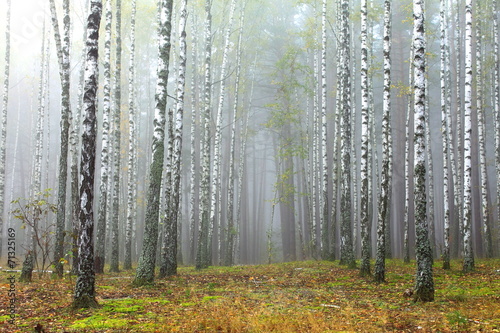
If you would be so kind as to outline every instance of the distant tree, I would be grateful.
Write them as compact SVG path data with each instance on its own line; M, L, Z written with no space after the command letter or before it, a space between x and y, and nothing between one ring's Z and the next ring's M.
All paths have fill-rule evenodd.
M99 30L102 12L102 4L100 0L91 0L90 12L87 22L87 38L86 45L87 51L86 62L84 94L83 126L80 171L81 169L81 185L80 192L81 204L80 208L79 249L79 268L72 307L76 309L82 308L97 307L97 302L95 298L95 283L93 239L94 223L93 209L96 144L96 113L98 81L98 52Z
M3 241L3 221L5 201L5 169L7 122L7 114L9 91L10 63L10 33L11 11L11 0L7 0L5 40L5 64L4 75L3 90L2 109L0 115L0 257L2 257Z
M425 152L426 147L425 130L426 126L425 115L426 86L427 82L425 74L426 56L425 19L424 5L423 0L413 0L414 23L412 48L414 53L413 65L414 71L414 112L415 122L414 126L415 132L415 161L414 175L415 181L415 214L417 271L414 298L417 301L423 301L425 302L434 300L434 287L432 267L432 263L433 259L428 236L428 229L426 209L426 175Z
M449 70L449 50L447 28L448 21L447 12L447 0L440 0L440 77L441 87L440 92L442 124L441 128L443 143L443 188L444 196L443 200L444 220L444 240L442 257L443 261L443 269L450 269L450 206L449 201L450 193L449 170L448 165L449 165L451 149L449 149L450 145L450 134L451 114ZM447 119L450 114L450 121Z
M235 180L235 157L236 135L239 96L240 92L241 64L242 41L244 22L244 8L240 15L240 22L236 58L236 69L235 86L233 106L233 113L231 131L230 153L228 186L227 195L227 203L228 201L227 213L226 250L224 256L223 265L230 266L234 264L234 257L235 243L237 232L237 227L234 220L234 210L235 198L234 194Z
M463 213L463 230L464 256L463 271L468 272L474 269L474 257L472 243L472 187L471 183L472 179L472 140L471 136L472 130L472 94L473 76L472 61L473 57L472 18L472 0L466 0L465 15L465 22L466 26L465 31L465 91L464 100L465 104L464 117L464 148L463 193L464 202Z
M351 143L351 109L350 96L351 92L350 71L350 30L349 26L350 0L343 0L341 4L341 35L340 39L343 64L342 73L342 102L339 108L341 115L341 168L340 191L341 201L340 205L341 213L341 251L340 262L351 268L355 267L355 263L352 239L351 196L351 159L350 155Z
M328 235L328 229L330 218L328 206L329 206L329 197L328 193L329 187L328 157L327 140L327 71L326 67L327 61L327 28L326 23L327 17L327 1L323 0L322 2L321 23L321 88L321 138L322 160L322 187L321 228L321 232L322 256L326 258L328 255L328 246L329 242Z
M128 176L127 217L125 236L125 244L124 249L125 251L123 269L132 269L132 233L134 221L135 201L137 174L136 162L137 158L135 137L137 133L135 118L136 118L135 89L135 35L136 13L136 1L132 0L131 27L130 38L131 42L130 49L129 76L129 96L128 100L129 108L129 140L128 165L127 172Z
M69 135L69 126L70 128L69 118L71 113L70 98L70 7L69 0L63 0L63 7L64 14L63 21L63 41L61 39L55 4L54 0L50 0L51 15L58 60L62 91L61 92L61 149L59 157L58 199L58 204L56 228L56 242L54 252L54 261L56 264L55 270L57 275L61 278L63 273L61 265L58 260L64 256L64 230L66 206L67 174Z
M187 51L186 38L187 0L183 0L181 4L179 26L179 45L179 63L177 79L176 96L176 108L174 117L172 120L173 145L171 161L172 169L172 191L170 201L169 215L165 221L165 229L170 235L166 238L168 242L166 248L166 264L165 276L169 276L177 274L177 255L178 245L177 247L178 231L177 224L181 209L180 205L181 195L181 164L184 103L186 65Z
M159 59L157 71L157 86L155 98L155 113L153 122L154 128L152 147L152 159L150 170L145 223L144 240L136 274L133 284L139 286L153 283L156 258L156 253L158 238L158 232L160 197L160 193L164 156L165 120L165 113L167 101L168 67L169 61L171 28L172 0L162 0L160 7L159 46Z
M201 185L199 203L200 219L198 234L198 244L196 258L196 269L201 269L209 267L209 232L211 211L209 194L210 186L210 141L211 133L210 129L211 107L211 67L212 45L212 27L211 0L205 0L205 17L204 45L205 49L204 76L204 85L202 120L201 124L202 128L202 140L200 152L202 152L201 163Z
M496 150L495 148L496 164L496 179L497 183L496 194L497 212L497 216L500 216L500 83L499 76L500 78L499 68L500 64L499 49L499 39L497 9L497 0L492 0L493 16L493 20L494 56L494 69L493 73L494 79L493 78L494 104L494 113L496 122L495 129L495 142Z
M122 12L121 0L116 0L115 31L116 54L115 59L115 67L113 88L114 92L113 129L113 150L114 154L113 159L114 164L113 181L113 190L111 218L111 245L110 268L110 272L119 272L119 243L120 199L121 158L121 70L122 45L121 38L121 10Z
M110 164L109 157L110 159L109 149L110 147L109 140L111 105L111 64L110 60L111 48L111 38L112 12L111 1L106 1L105 10L105 30L104 51L103 74L104 78L103 91L103 105L102 128L101 151L100 183L99 187L100 197L99 195L98 214L96 237L95 260L95 269L96 273L100 274L104 273L106 241L106 218L108 210L109 174Z

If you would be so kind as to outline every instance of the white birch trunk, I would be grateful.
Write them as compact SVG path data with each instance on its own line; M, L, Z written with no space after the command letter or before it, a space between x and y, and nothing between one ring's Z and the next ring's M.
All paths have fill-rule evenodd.
M209 189L210 191L210 139L211 93L211 54L212 50L211 45L212 30L211 0L205 0L205 11L206 15L205 24L205 53L204 76L204 94L202 126L203 127L202 154L202 159L201 163L202 167L201 178L200 213L199 234L199 239L196 258L196 269L208 268L209 262L209 246L210 228L209 224L211 219Z
M415 150L414 154L415 202L416 255L417 263L417 269L414 299L425 302L434 301L434 287L432 267L432 254L428 237L426 185L426 165L425 161L426 143L426 122L425 118L426 114L426 78L425 74L426 58L426 49L424 9L424 4L423 0L413 0L414 25L413 32L413 43L412 47L414 52L413 66L414 70L414 115L415 119L414 128Z
M368 46L367 41L368 37L367 24L368 13L367 0L362 0L361 5L361 95L361 157L360 161L361 177L360 219L361 233L361 264L360 273L362 276L371 274L370 269L370 245L369 240L370 228L370 224L368 220L369 216L369 199L368 180L369 176L368 159L369 132L368 128L369 124L369 116L368 109L369 105L368 78Z
M341 253L340 262L351 268L355 267L352 239L351 195L351 160L350 156L351 142L351 108L350 97L351 93L350 70L350 31L349 24L350 0L342 0L342 27L341 38L343 57L342 84L341 129L342 132L341 139L341 184Z
M491 231L489 227L490 211L489 207L488 192L487 159L486 161L486 126L485 122L486 112L483 102L485 98L483 95L483 85L484 83L482 66L483 60L483 37L481 24L481 20L476 21L476 104L478 128L478 136L480 164L481 184L481 207L483 246L484 252L486 257L491 258L493 254L492 251L492 244ZM477 4L478 11L480 11L481 5L478 1Z
M93 240L94 218L93 214L94 182L96 151L96 129L97 121L96 116L98 79L98 51L99 29L102 11L102 4L100 0L92 0L87 25L87 39L86 46L87 50L84 92L84 101L81 158L80 218L79 239L79 269L75 287L74 298L72 307L76 309L82 308L97 307L97 302L95 298L95 280L93 248Z
M132 233L134 221L134 211L135 191L137 179L135 163L137 157L135 144L136 130L135 117L136 119L135 90L135 34L136 0L132 0L131 26L130 39L131 44L130 49L129 76L129 94L128 98L129 110L129 125L128 156L128 165L127 174L128 182L127 213L127 218L125 234L125 251L123 269L132 269Z
M234 194L235 176L235 155L236 133L236 128L238 112L238 107L240 86L241 66L241 55L243 30L245 19L244 14L244 10L242 10L240 16L240 24L237 48L236 54L237 58L236 69L236 78L234 95L233 116L233 121L231 131L230 155L229 168L229 177L228 182L227 201L228 205L227 212L227 232L226 251L224 261L224 265L230 266L234 264L234 253L235 237L237 233L237 229L234 222L234 204L235 198Z
M222 112L224 107L226 74L228 59L228 55L230 43L230 36L234 14L236 0L232 0L230 10L228 25L225 34L225 43L221 68L219 98L217 110L213 160L211 194L211 204L210 227L209 242L214 228L218 227L218 242L217 246L218 250L215 256L216 262L218 262L220 257L221 229L222 226L220 217L221 209L221 170L221 159L222 131L222 120L223 116Z
M442 257L443 261L443 269L450 269L450 212L449 195L450 191L449 176L449 151L450 143L449 139L450 125L448 121L448 116L450 113L450 90L448 77L449 73L448 32L447 27L448 23L447 10L447 0L441 0L440 3L440 88L441 114L442 124L441 128L443 147L443 195L444 193L443 204L444 217L443 236L444 241Z
M382 129L383 145L382 170L378 203L379 208L378 213L377 240L377 248L375 268L375 282L385 282L386 234L386 230L387 216L390 210L389 203L391 168L391 156L390 151L391 145L390 143L391 137L390 133L391 129L390 125L391 101L391 60L390 56L391 46L391 0L384 0L384 40L383 44L384 66L383 112Z
M498 19L497 14L497 0L493 0L492 3L493 12L494 12L493 18L494 57L494 69L493 73L494 77L494 85L493 89L494 93L494 116L496 121L495 130L495 140L496 172L496 180L497 184L496 191L497 216L497 220L500 219L500 78L499 65L500 67L499 46ZM498 236L500 241L500 227Z
M111 1L107 1L105 8L105 31L103 75L104 79L103 90L103 109L102 128L101 151L100 182L99 189L100 195L98 209L98 217L96 229L96 238L95 267L96 273L100 274L104 273L106 233L106 225L108 210L109 174L109 159L110 155L109 150L109 141L111 105L111 74L110 65L111 43L111 32L112 18Z
M110 272L119 272L119 241L120 201L121 158L121 70L121 56L122 52L121 31L121 0L116 0L115 35L116 51L115 68L113 88L114 92L114 101L113 120L114 124L113 137L114 154L113 161L114 166L113 179L113 194L112 205L111 228L111 245L110 268Z
M71 113L70 100L70 9L69 0L64 0L63 3L64 16L63 20L64 24L64 29L63 41L61 42L57 17L54 1L52 0L50 2L52 20L59 64L59 70L61 81L61 149L59 157L58 197L57 210L54 255L55 271L58 276L62 278L62 265L59 260L64 256L64 229L66 201L68 152L69 130L70 125L69 118Z
M322 214L322 242L323 256L327 255L328 241L328 227L330 223L329 219L328 204L328 187L329 185L328 180L329 176L328 173L327 124L327 89L326 66L327 61L326 56L327 41L326 28L327 1L323 0L322 5L321 46L321 128L322 126L321 135L322 159Z
M471 188L472 174L471 155L472 143L471 139L472 125L471 116L472 118L472 91L473 77L472 60L473 56L472 21L472 0L466 0L465 15L465 22L466 26L465 35L465 91L464 100L465 104L464 117L464 148L463 191L464 204L463 211L463 230L464 256L463 271L468 272L474 269L474 258L472 244L472 207Z
M171 17L173 0L161 0L159 39L158 45L159 49L159 55L157 71L157 83L155 97L155 108L153 124L154 128L152 147L152 160L150 168L150 180L148 188L144 240L134 282L136 286L153 283L156 259L156 253L158 238L159 208L160 204L160 192L162 180L162 173L164 158L165 114L167 99L168 69L169 61L171 29Z

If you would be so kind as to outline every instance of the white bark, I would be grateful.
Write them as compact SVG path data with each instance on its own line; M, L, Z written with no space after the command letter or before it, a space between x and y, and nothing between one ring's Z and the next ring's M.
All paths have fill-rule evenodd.
M210 217L211 225L210 230L212 231L217 225L219 230L218 241L218 251L216 255L216 261L217 263L220 255L221 229L221 199L221 159L222 131L222 120L223 116L222 112L224 107L226 74L228 61L228 55L230 43L230 36L234 14L236 0L232 0L230 10L228 25L225 34L225 42L222 61L220 79L220 87L216 121L213 162L212 175L211 198L211 213ZM209 235L209 241L211 238L211 232Z
M472 61L473 56L472 51L473 46L472 31L472 0L466 0L465 15L465 22L466 26L465 35L465 89L464 100L465 104L464 117L464 148L463 191L464 204L463 211L463 225L464 259L463 268L464 272L470 272L474 267L474 258L472 244L472 208L471 187L472 175L471 154L472 144L471 140L472 124L471 118L472 116L472 86L473 82Z
M106 233L106 225L108 210L109 174L109 159L110 155L109 150L109 140L111 105L110 97L111 95L111 74L110 65L111 43L111 32L112 18L111 1L107 1L105 8L105 25L103 77L104 77L103 92L103 105L102 128L101 151L100 182L99 189L100 195L99 200L96 236L95 268L97 273L104 273Z
M326 30L327 1L323 0L322 4L321 47L321 128L322 126L321 135L322 159L322 208L322 224L321 228L322 232L322 243L323 255L327 254L328 227L330 223L328 211L328 188L329 184L328 182L329 174L328 176L327 133L327 89L326 66L327 61L326 56L327 39Z
M124 269L132 269L132 233L134 221L134 213L135 191L137 178L136 171L135 162L137 158L135 143L136 129L135 119L136 117L135 92L135 28L136 6L136 0L132 0L131 26L130 39L131 44L130 49L129 74L129 94L128 98L129 110L129 123L128 158L127 179L128 177L127 218L125 234L125 246Z
M85 77L83 121L81 159L80 217L79 248L79 269L75 287L74 299L72 304L74 308L96 307L97 303L95 299L95 280L93 246L93 231L94 227L93 206L95 164L96 150L96 118L98 62L98 50L99 28L102 10L102 4L100 0L91 0L91 8L87 26L87 40L86 44L87 50Z
M450 113L450 105L449 73L448 33L447 26L448 22L447 11L447 0L440 0L440 41L441 45L440 54L440 90L441 112L442 125L441 128L443 147L443 192L444 196L443 200L444 220L444 224L443 228L444 238L443 252L442 256L444 269L450 269L450 214L449 195L450 191L448 164L449 166L449 151L450 143L449 139L450 125L448 121L448 116Z
M370 275L370 244L369 242L370 224L368 220L369 216L369 199L368 180L369 176L368 159L369 132L368 128L369 124L369 115L368 111L369 103L368 80L368 46L367 41L368 37L367 24L368 13L367 0L362 0L361 5L361 116L362 120L361 127L361 157L360 161L361 177L360 219L361 235L361 266L360 275Z
M391 4L390 0L384 0L384 40L383 44L384 66L383 112L382 129L383 142L382 143L383 147L382 170L378 203L379 208L378 213L377 240L377 250L375 268L375 281L380 282L385 281L386 235L386 230L387 216L390 210L389 204L390 198L391 157L391 137L390 133L391 129L390 125L391 101L391 60L390 56L391 46Z
M414 73L414 113L415 121L414 125L415 141L414 163L415 167L415 191L415 216L417 269L414 299L426 302L434 300L434 287L432 267L432 254L429 242L426 206L427 205L426 190L426 165L425 161L426 143L426 122L425 118L426 112L426 88L427 82L425 74L426 58L426 49L424 9L424 5L423 0L413 0L414 23L413 34L413 47L414 55L413 63Z

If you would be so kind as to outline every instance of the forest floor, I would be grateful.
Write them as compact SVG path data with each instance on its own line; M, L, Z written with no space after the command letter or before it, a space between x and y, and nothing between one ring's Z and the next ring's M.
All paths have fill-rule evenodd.
M376 284L369 278L360 278L357 270L348 269L335 262L311 261L264 265L224 267L212 267L197 272L193 267L180 267L177 276L160 280L153 286L135 288L131 286L134 273L130 271L97 276L96 291L100 309L74 311L70 308L75 277L68 277L62 280L40 279L36 276L33 283L16 283L15 322L11 325L8 314L10 278L12 273L0 272L0 332L33 332L38 323L47 332L274 332L500 332L500 259L476 261L476 271L465 275L461 271L461 261L454 261L450 271L441 270L441 261L434 263L435 301L427 303L414 302L403 295L405 290L413 287L416 263L406 264L399 260L387 260L386 283Z

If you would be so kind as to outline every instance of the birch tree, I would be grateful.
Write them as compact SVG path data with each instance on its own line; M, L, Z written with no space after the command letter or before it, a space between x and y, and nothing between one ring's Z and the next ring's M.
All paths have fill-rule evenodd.
M361 5L361 94L361 115L362 119L361 132L361 181L360 216L361 238L361 262L360 273L362 276L371 274L370 263L370 250L369 235L370 231L369 214L369 201L368 178L370 176L368 172L368 147L369 143L368 130L369 119L368 106L369 102L368 97L368 47L367 43L368 35L367 25L368 11L367 0L362 0Z
M5 40L5 63L4 76L3 89L2 108L0 116L0 257L2 257L3 241L3 221L5 201L5 169L7 122L7 114L9 91L10 63L10 33L11 11L11 0L7 0L7 2Z
M176 275L177 271L177 223L180 213L181 187L181 164L182 142L183 121L184 107L184 96L187 52L186 35L187 5L187 0L183 0L181 4L179 24L179 45L179 64L177 80L176 99L176 109L173 127L174 132L172 162L172 189L170 213L166 222L166 229L172 234L168 237L167 252L167 264L166 276Z
M222 133L222 122L223 116L222 111L224 106L226 74L228 63L228 55L230 43L230 36L234 14L236 0L232 0L231 3L229 17L224 39L224 46L220 77L220 85L219 98L217 112L213 161L212 180L211 201L211 215L210 222L211 224L210 231L220 222L221 201L217 199L222 190L220 185L221 173L221 155ZM221 225L219 225L219 230L221 229ZM218 252L216 256L220 256ZM211 238L209 234L209 241Z
M481 210L483 237L484 249L486 257L491 258L493 254L492 251L492 241L491 232L489 224L490 214L488 195L488 179L486 153L486 123L485 125L486 112L484 103L485 97L483 91L484 80L483 75L483 42L482 25L481 20L477 20L476 25L476 103L478 130L479 156L480 161L481 187L480 193L481 197ZM481 3L477 1L477 6L478 12L481 12Z
M413 31L413 47L414 56L413 60L414 76L414 115L415 119L414 128L415 150L414 154L415 202L416 253L417 264L417 268L414 299L426 302L434 300L434 287L432 267L432 252L430 246L428 235L428 229L426 213L426 166L425 161L426 141L425 137L426 133L425 109L426 103L426 79L425 74L426 58L425 16L423 0L413 0L413 7L414 24Z
M321 241L322 245L323 257L327 258L328 240L329 213L328 208L329 201L328 194L328 181L329 175L328 171L327 128L327 87L326 68L327 40L326 27L327 1L323 0L322 4L321 45L321 136L322 158L322 208L321 206L322 214L322 224L321 222L322 237Z
M153 283L156 259L156 253L158 238L158 228L159 216L160 194L164 156L165 122L165 113L167 101L167 93L169 56L171 43L170 39L171 33L171 19L173 0L162 0L160 7L160 15L159 38L158 44L159 50L159 55L157 71L157 84L155 96L155 107L153 124L154 128L152 147L152 160L150 168L145 224L144 239L135 278L133 284L139 286Z
M209 264L209 226L211 213L210 212L209 184L210 182L210 139L211 133L210 128L211 94L211 56L212 50L211 43L212 27L211 0L205 0L205 29L204 33L205 43L204 82L203 111L202 121L203 137L201 147L202 154L201 169L201 193L199 202L200 204L200 220L198 233L199 237L196 259L196 269L200 269L207 268Z
M493 87L494 95L494 116L496 120L495 131L495 141L496 171L496 178L497 184L496 193L497 213L497 217L500 217L500 77L499 68L500 64L499 49L499 36L498 29L497 4L497 0L492 0L493 16L493 26L494 48L494 69L493 73L494 77L494 89Z
M129 118L128 163L127 174L128 182L127 213L127 218L125 234L125 251L123 269L132 269L132 233L134 221L135 201L135 191L137 178L136 165L137 156L135 144L136 130L136 124L135 120L136 116L135 91L135 35L136 13L136 0L132 0L132 4L130 41L129 82L129 94L128 98L129 110Z
M113 161L114 165L113 180L113 192L111 218L111 245L110 268L110 272L119 272L119 243L118 239L119 235L120 193L121 163L121 82L121 57L122 53L121 30L121 0L116 0L115 33L116 53L114 79L113 90L114 90L113 131L113 150L114 154Z
M450 143L449 139L450 125L448 121L448 116L450 114L450 101L448 97L450 97L449 88L449 63L447 26L448 22L447 15L447 0L441 0L440 3L440 87L441 115L442 123L441 128L443 144L443 190L444 196L443 200L444 220L444 224L443 228L444 238L442 258L443 260L443 269L450 269L450 210L449 199L450 189L448 165L449 165L449 151Z
M64 256L64 230L66 206L67 173L69 137L69 126L70 128L69 118L71 113L70 100L70 8L69 0L63 0L63 7L64 16L63 21L63 40L61 40L56 10L54 0L50 0L50 7L59 67L59 71L62 89L61 94L61 149L59 157L58 197L58 205L56 221L56 229L54 254L55 273L61 278L64 270L60 261Z
M240 88L241 66L241 60L242 40L244 21L244 8L243 8L240 15L240 23L236 56L237 57L236 64L235 85L233 107L233 120L231 130L230 155L229 168L229 174L227 196L228 207L227 210L227 221L226 244L226 249L224 259L224 265L229 266L233 265L234 261L234 248L237 229L234 220L234 204L235 168L235 157L236 131Z
M474 269L474 258L472 244L472 199L471 195L472 167L471 155L472 143L471 139L472 127L472 86L473 82L472 63L473 54L472 23L472 0L466 0L465 15L465 89L464 101L465 103L464 116L464 145L463 149L464 153L463 186L463 196L464 200L463 215L463 231L464 253L463 271L468 272Z
M350 0L343 0L341 6L342 13L341 17L342 21L341 42L343 57L342 80L342 102L340 111L341 113L341 165L341 184L340 188L341 196L341 251L340 262L351 268L355 268L355 263L352 240L351 211L351 159L350 155L351 143L351 109L350 96L351 92L350 71L350 33L349 22Z
M98 208L98 215L96 235L95 266L96 273L100 274L104 273L106 232L106 218L108 210L109 174L109 140L111 105L111 68L110 64L111 44L111 35L112 17L111 0L107 0L105 7L105 30L104 51L103 74L104 78L103 91L103 105L102 128L101 151L100 183L99 188L100 194Z
M87 22L87 32L86 49L87 47L84 93L84 101L81 158L81 166L80 208L79 249L79 268L76 282L72 307L76 309L94 307L98 306L95 296L95 280L93 248L93 241L94 219L93 213L94 183L96 148L96 113L98 81L98 52L99 28L102 12L102 4L100 0L91 0L90 12Z
M391 102L391 60L390 56L391 48L391 0L384 0L384 34L383 38L384 74L383 103L383 117L382 124L383 148L382 169L380 191L378 201L379 208L378 213L377 240L377 250L375 268L375 282L383 282L385 278L386 238L386 230L387 216L390 210L389 203L391 169L391 130L390 124Z

